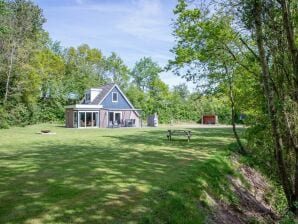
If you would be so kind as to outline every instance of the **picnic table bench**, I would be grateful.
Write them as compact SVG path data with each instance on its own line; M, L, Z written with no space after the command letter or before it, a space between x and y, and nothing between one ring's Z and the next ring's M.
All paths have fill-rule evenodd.
M190 141L191 133L191 131L187 130L168 130L167 137L170 142L172 140L172 136L177 135L175 136L179 135L183 135L187 137L188 142Z

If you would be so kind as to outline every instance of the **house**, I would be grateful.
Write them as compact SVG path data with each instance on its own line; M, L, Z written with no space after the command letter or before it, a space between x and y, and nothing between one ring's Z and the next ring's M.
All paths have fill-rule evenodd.
M141 127L141 121L139 111L141 110L135 108L130 102L125 95L121 90L117 84L112 83L98 88L91 88L85 93L84 97L79 104L66 106L66 128L90 128L125 127Z

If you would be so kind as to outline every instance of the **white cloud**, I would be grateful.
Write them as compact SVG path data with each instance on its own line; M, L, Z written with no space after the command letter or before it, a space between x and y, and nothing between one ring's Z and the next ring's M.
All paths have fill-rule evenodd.
M125 62L131 69L135 63L143 57L150 57L161 66L165 66L172 56L169 51L174 43L170 27L172 12L175 2L171 0L120 0L116 1L106 0L76 0L71 3L65 1L60 1L64 4L53 3L56 1L38 0L34 0L44 4L44 11L48 20L45 27L50 33L53 39L61 41L62 45L67 46L77 46L82 43L86 43L93 47L101 49L104 55L108 55L112 52L116 52ZM176 85L186 81L169 72L165 72L161 74L161 79L171 86ZM192 90L193 84L188 84Z
M167 19L165 18L160 0L133 0L133 10L126 16L123 19L116 27L123 32L127 33L134 36L138 38L142 38L146 40L151 40L169 42L173 42L173 39L169 31L169 25Z

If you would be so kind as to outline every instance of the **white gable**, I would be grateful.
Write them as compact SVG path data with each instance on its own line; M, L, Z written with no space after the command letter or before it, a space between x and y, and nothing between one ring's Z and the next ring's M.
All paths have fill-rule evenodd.
M92 88L86 92L83 100L81 101L88 104L89 103L91 103L102 90L103 89L94 88Z

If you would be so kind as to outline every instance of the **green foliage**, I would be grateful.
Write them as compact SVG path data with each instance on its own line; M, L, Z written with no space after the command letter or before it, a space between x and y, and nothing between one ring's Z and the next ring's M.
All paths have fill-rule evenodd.
M129 79L129 71L128 67L124 64L123 60L115 53L112 53L111 56L107 57L104 62L104 72L103 70L104 75L107 80L107 82L112 82L118 84L124 91L127 86Z
M291 212L287 213L284 217L283 216L280 222L278 223L283 224L296 224L297 222L296 218L295 220L295 215Z
M8 114L6 110L4 110L6 109L0 106L0 129L7 129L9 128L8 119Z
M199 6L192 1L179 0L174 12L176 16L173 27L173 33L176 39L175 46L171 49L175 56L169 63L168 69L172 70L175 74L183 77L187 80L199 83L206 96L223 96L220 101L231 107L231 122L234 128L235 117L240 114L247 115L243 123L249 126L246 132L247 147L254 156L255 163L263 164L262 169L268 176L282 185L288 201L288 206L292 209L297 193L294 189L298 188L297 173L297 156L298 128L297 115L298 108L297 85L298 70L297 57L298 48L297 41L297 1L246 1L214 2ZM214 112L215 108L207 107L214 104L207 104L200 102L205 111L200 113ZM237 142L241 142L234 131ZM229 120L222 116L222 120ZM224 110L228 107L219 107ZM281 199L279 204L284 205Z
M140 89L145 92L146 92L152 91L153 85L154 87L154 82L159 79L159 74L162 70L159 65L155 62L153 62L151 58L145 57L143 58L137 62L131 72L132 82Z
M6 111L10 111L8 112L10 113L6 112L5 116L7 120L6 120L8 125L11 126L23 126L27 125L31 123L31 118L32 112L31 108L27 107L27 105L20 103L16 104L18 105L6 105Z

